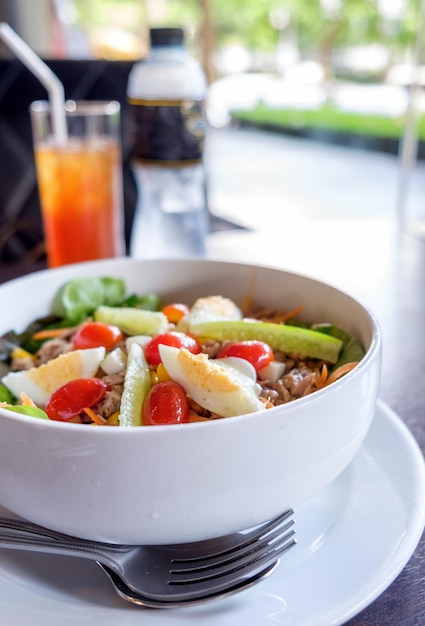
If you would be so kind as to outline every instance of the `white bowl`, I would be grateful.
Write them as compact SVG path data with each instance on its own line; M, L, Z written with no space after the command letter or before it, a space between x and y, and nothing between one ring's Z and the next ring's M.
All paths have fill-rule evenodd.
M23 330L29 322L47 313L57 289L66 281L79 276L112 276L124 278L130 292L157 292L169 301L193 302L198 296L220 294L241 303L248 294L260 305L289 309L305 304L305 318L312 322L328 321L337 324L358 338L366 348L366 355L354 370L336 382L304 398L261 412L204 423L139 428L93 427L37 419L0 409L0 503L16 514L48 527L84 538L120 543L149 544L183 542L214 537L251 527L307 500L338 476L359 450L371 423L378 395L381 359L380 331L374 316L356 300L329 285L302 276L271 268L205 260L134 260L126 258L80 264L40 272L0 285L1 316L0 335L10 329Z

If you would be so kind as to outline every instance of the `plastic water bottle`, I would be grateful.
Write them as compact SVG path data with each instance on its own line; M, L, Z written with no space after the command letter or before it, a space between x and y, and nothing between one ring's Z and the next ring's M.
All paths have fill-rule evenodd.
M205 131L204 103L206 88L205 76L199 63L189 56L185 46L183 29L177 28L152 28L150 32L151 53L148 59L135 64L130 73L127 92L130 109L133 149L132 166L138 189L138 198L130 241L130 255L137 258L200 256L205 256L205 242L209 227L206 180L203 158Z

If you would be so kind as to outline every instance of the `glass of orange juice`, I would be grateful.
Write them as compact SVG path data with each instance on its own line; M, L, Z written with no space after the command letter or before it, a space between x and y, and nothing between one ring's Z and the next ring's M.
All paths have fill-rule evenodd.
M120 123L120 104L114 101L67 101L65 107L67 138L65 143L58 145L53 132L51 108L48 102L38 101L32 103L30 109L38 187L45 238L48 266L53 267L83 261L121 256L125 253L123 221L123 204Z

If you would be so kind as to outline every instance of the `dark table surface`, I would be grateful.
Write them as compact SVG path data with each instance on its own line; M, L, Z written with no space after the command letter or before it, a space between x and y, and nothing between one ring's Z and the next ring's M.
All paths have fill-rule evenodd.
M374 312L380 324L383 337L383 359L380 398L395 411L408 427L425 454L425 240L406 234L400 234L397 224L388 220L363 220L340 221L295 222L281 228L264 227L261 233L226 233L213 240L210 250L211 256L263 263L307 274L333 284L356 297ZM425 626L425 538L423 538L404 569L387 590L362 612L347 622L347 626Z
M362 220L346 222L342 220L337 222L317 222L306 224L290 223L285 230L264 228L261 232L226 232L213 235L209 247L209 256L254 262L282 267L320 278L337 286L360 300L376 314L382 330L383 340L383 362L380 398L392 408L409 428L424 454L425 450L425 240L399 232L396 225L385 220ZM370 605L346 624L349 626L425 626L425 540L423 536L421 541L406 566L393 583ZM40 269L41 265L18 264L13 266L0 267L0 282L19 275Z

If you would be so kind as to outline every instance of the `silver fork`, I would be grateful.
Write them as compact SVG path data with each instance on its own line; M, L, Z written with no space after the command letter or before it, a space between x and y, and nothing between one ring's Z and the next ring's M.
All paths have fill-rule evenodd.
M158 546L131 546L89 541L63 534L26 521L0 517L0 548L15 549L80 557L95 561L108 576L118 594L123 598L136 604L153 607L176 607L214 599L234 593L254 584L273 571L279 562L279 557L296 544L293 514L290 510L246 533L242 532L215 539L190 543Z

